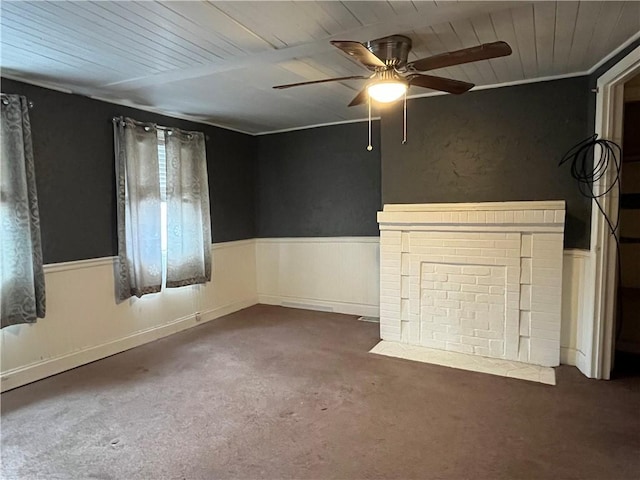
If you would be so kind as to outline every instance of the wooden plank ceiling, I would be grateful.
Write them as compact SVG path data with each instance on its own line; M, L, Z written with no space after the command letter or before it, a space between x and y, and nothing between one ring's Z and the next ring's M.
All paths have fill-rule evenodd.
M434 74L485 85L585 72L640 31L640 1L535 2L351 1L258 2L154 1L70 2L2 1L1 5L1 70L8 77L65 88L73 92L188 116L247 132L254 133L363 118L367 107L345 107L362 85L362 81L325 84L280 91L271 90L272 85L339 76L366 74L365 70L328 43L332 39L368 40L392 34L410 35L414 46L409 58L414 59L497 40L507 41L515 52L509 57L442 69ZM416 88L411 94L428 92Z

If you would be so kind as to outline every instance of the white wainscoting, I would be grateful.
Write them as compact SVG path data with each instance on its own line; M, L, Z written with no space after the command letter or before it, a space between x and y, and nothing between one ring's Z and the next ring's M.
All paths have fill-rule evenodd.
M166 290L160 293L131 299L120 304L115 303L114 262L113 257L45 265L45 277L47 293L47 316L36 323L11 326L1 330L1 386L4 391L140 345L233 312L257 303L255 241L251 239L212 245L213 280L207 284Z
M257 279L258 297L260 303L377 317L379 312L379 237L370 237L264 238L256 240Z
M377 317L379 313L379 237L324 237L320 238L269 238L256 240L257 284L259 302L262 303ZM580 336L584 319L583 289L590 263L590 254L588 250L566 249L563 256L563 282L561 336L561 363L575 365L584 358L583 340Z
M205 285L166 290L162 293L132 299L119 305L115 303L113 268L113 257L45 266L47 291L47 317L34 324L8 327L1 331L1 386L4 391L140 345L258 303L262 303L377 317L379 301L379 237L331 237L327 238L291 238L244 240L213 245L213 281ZM582 332L584 282L590 266L590 251L564 250L564 266L561 344L561 363L575 365L584 360Z

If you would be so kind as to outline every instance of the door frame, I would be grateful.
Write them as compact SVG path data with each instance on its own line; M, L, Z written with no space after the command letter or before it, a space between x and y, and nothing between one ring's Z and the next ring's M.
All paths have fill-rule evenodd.
M591 233L591 278L587 285L587 298L591 297L592 301L587 310L592 312L592 323L586 322L584 335L586 351L583 361L578 363L578 367L587 377L599 379L609 379L613 364L617 280L617 251L615 243L604 218L594 200L592 204ZM613 141L621 145L623 128L624 83L640 72L640 47L637 47L597 79L595 131L600 138ZM613 192L598 199L602 208L610 218L617 218L619 197ZM614 179L614 168L609 168L607 174L593 185L596 194L605 190Z

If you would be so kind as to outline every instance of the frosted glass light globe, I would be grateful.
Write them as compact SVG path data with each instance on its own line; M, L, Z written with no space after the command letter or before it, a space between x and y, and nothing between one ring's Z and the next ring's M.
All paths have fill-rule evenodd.
M386 103L392 102L400 98L407 91L407 86L405 83L396 81L384 81L370 85L367 90L371 98L377 102Z

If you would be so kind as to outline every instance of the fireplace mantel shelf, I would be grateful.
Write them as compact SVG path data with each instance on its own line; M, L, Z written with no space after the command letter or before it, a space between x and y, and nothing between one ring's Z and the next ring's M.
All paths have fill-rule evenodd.
M378 221L381 230L441 230L444 226L448 230L456 229L494 231L530 231L562 233L564 229L565 213L565 201L533 201L531 202L500 202L478 203L444 204L395 204L385 205L383 211L378 213Z
M436 203L414 204L385 204L384 211L394 212L403 211L468 211L477 210L488 211L511 210L555 210L560 209L565 210L565 200L546 200L544 201L521 201L499 202L461 203Z

